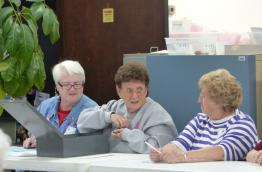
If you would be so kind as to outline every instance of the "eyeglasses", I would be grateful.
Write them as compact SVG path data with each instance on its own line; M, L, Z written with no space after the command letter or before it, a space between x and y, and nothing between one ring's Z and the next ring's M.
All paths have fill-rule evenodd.
M58 82L58 85L64 89L69 90L73 87L75 89L79 89L83 88L84 82L72 82L74 83L66 82Z
M138 95L140 95L144 93L145 93L146 89L140 88L139 88L135 90L130 89L126 89L125 91L127 93L125 94L132 95L135 93Z

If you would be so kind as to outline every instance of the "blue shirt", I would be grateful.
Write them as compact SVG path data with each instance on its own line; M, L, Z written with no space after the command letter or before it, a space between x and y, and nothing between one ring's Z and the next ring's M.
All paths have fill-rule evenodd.
M58 107L60 103L60 96L56 96L48 99L44 101L39 105L37 109L48 121L62 133L65 134L74 134L78 132L77 129L77 123L76 125L80 112L84 109L89 108L97 106L97 103L88 97L84 95L82 95L80 99L78 101L73 107L68 115L64 120L62 124L59 127L58 111Z

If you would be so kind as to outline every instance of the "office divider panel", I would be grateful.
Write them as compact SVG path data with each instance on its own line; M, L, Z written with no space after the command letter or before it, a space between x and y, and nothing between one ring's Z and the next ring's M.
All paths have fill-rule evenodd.
M243 103L240 109L244 112L250 114L254 121L256 120L256 91L255 56L251 55L245 56L237 55L204 56L188 56L166 55L157 55L151 54L146 57L146 63L150 76L149 93L152 98L157 101L171 114L179 132L181 132L184 127L197 113L201 111L198 101L199 92L198 81L203 74L219 68L224 68L230 71L241 83L243 90L243 96L244 98Z

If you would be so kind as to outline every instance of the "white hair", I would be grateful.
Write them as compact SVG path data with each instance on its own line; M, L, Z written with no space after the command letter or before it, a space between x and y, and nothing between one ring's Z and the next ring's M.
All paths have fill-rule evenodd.
M9 136L7 135L0 129L0 172L4 171L3 170L3 161L7 153L8 148L10 147L11 141Z
M85 73L83 68L78 61L69 60L65 60L65 61L59 63L54 66L52 71L53 75L53 80L54 78L55 83L59 82L62 76L65 75L79 75L84 83L85 81Z

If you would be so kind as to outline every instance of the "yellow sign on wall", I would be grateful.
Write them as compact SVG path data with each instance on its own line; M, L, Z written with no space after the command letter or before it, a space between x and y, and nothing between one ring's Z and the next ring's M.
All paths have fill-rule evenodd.
M103 11L103 23L113 23L114 21L114 9L112 8L104 8Z

